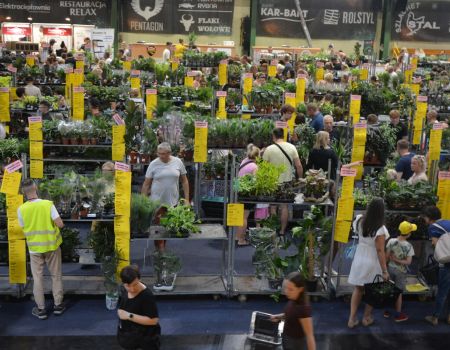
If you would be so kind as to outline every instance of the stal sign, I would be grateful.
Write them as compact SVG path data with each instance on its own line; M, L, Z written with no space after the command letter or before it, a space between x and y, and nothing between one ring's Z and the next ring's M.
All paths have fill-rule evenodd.
M72 34L72 29L70 28L45 28L43 29L43 33L44 35L57 36L71 36Z
M11 27L7 26L9 27L3 27L2 30L2 34L5 35L11 35L30 36L31 34L31 28L29 27Z

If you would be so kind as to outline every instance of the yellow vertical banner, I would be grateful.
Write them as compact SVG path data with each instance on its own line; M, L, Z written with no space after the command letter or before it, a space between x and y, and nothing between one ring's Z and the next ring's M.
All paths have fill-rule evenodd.
M295 109L296 107L296 94L294 93L287 93L287 91L284 95L284 99L285 99L284 103L290 105ZM296 112L294 112L291 117L290 120L287 121L288 126L288 130L291 135L293 134L295 126Z
M7 194L13 195L17 195L19 192L20 183L22 174L16 170L20 170L23 166L22 161L18 160L11 163L6 166L4 171L3 178L0 190L0 192Z
M179 58L173 58L171 62L171 69L172 71L176 71L178 69L179 65Z
M146 89L146 119L149 120L153 119L153 112L157 105L157 90L155 89Z
M84 82L84 70L82 69L76 69L75 68L72 82L74 87L80 87Z
M438 161L440 158L442 138L443 128L444 130L444 124L442 123L434 123L433 128L430 132L430 136L428 156L428 169L426 170L430 171L431 170L431 166L433 161Z
M19 240L8 240L9 266L9 284L26 284L26 246L24 238Z
M216 116L218 119L226 119L227 117L226 106L226 102L227 92L225 91L217 91L216 94L216 96L218 100L218 107L217 111Z
M72 119L75 120L83 121L84 119L84 93L85 91L83 87L75 87L74 85L73 89L72 104Z
M360 117L361 99L361 95L351 95L350 98L350 117L352 121L353 124L359 123Z
M296 105L300 104L305 102L306 80L306 75L302 74L298 74L300 75L297 75L296 84Z
M268 68L268 76L271 77L275 77L277 73L277 70L278 60L271 60L270 64Z
M367 135L367 125L364 121L363 123L358 123L354 125L354 134L352 152L351 162L363 161L365 153L365 147ZM359 165L357 168L357 172L356 179L361 179L363 172L363 165Z
M315 76L316 82L324 79L324 63L322 62L317 62L316 65L316 69Z
M140 71L138 70L132 70L130 76L130 85L131 89L137 89L139 93L139 96L141 96L141 88Z
M288 131L288 123L284 121L276 121L275 124L275 128L278 128L283 129L284 133L284 141L287 141Z
M122 62L122 67L124 71L129 72L130 72L132 67L132 63L131 60L127 60Z
M40 179L44 177L43 166L43 160L30 159L30 177L34 179Z
M243 105L244 105L248 106L248 102L245 96L246 95L250 93L251 93L252 89L253 81L253 74L251 73L245 73L243 76Z
M115 215L120 216L130 217L131 185L131 172L130 166L124 163L116 162L115 165Z
M42 117L38 116L34 116L36 117L28 117L29 131L29 140L32 141L42 141L43 139L42 124Z
M227 82L227 75L228 61L226 60L221 60L219 64L218 73L219 85L222 86L226 84Z
M408 65L407 69L405 69L404 74L405 79L405 83L409 84L413 82L412 81L413 72L411 68L411 65Z
M84 60L76 60L76 64L75 68L78 69L80 69L84 70L85 64Z
M418 83L412 83L411 85L410 83L410 87L413 93L417 96L419 95L420 91L420 84Z
M369 64L365 64L367 63L363 64L362 69L360 71L359 75L359 79L365 81L369 79Z
M196 74L196 72L192 71L188 71L184 79L184 86L189 87L193 87L194 78Z
M11 120L10 117L10 92L8 87L0 87L0 122L8 122Z
M66 76L65 92L65 96L66 100L69 100L72 86L73 84L74 76L73 72L73 68L66 68L65 71Z
M26 58L26 64L31 67L33 67L35 64L35 56L31 55L27 55Z
M421 141L421 136L422 136L424 120L425 120L427 111L427 96L417 96L416 107L416 109L413 122L413 145L419 145Z
M446 220L450 220L450 171L440 171L438 177L438 187L437 191L438 201L437 206L440 210L442 215L442 219Z
M341 191L341 195L338 201L337 214L334 230L334 240L343 243L347 243L353 217L354 205L353 191L354 183L355 176L357 175L357 170L353 168L342 167L340 173L340 174L343 179L342 187Z
M236 203L229 203L231 204L227 204L227 226L233 226L240 227L244 225L244 204Z
M201 163L205 163L207 160L207 147L208 127L208 123L203 121L195 121L195 128L194 151L194 162Z
M417 69L418 65L418 56L412 56L410 62L411 60L411 68L413 72Z
M23 195L21 194L7 194L6 197L6 201L7 217L10 218L17 218L17 210L19 206L23 204Z
M125 129L125 125L123 120L120 116L116 115L113 118L115 119L117 124L112 127L112 137L113 141L112 150L112 161L123 161L125 158L126 149L125 146L125 141L124 139L126 130Z

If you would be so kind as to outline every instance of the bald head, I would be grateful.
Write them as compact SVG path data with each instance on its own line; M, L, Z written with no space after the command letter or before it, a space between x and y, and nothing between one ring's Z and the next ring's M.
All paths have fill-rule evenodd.
M331 132L332 132L333 128L333 124L334 120L332 116L330 115L325 115L323 119L324 127L324 131Z

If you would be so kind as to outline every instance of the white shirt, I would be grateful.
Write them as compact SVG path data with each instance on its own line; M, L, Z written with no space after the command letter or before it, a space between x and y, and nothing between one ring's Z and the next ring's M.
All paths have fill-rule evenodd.
M167 47L163 52L163 60L164 62L168 62L170 59L171 53L169 49Z
M30 96L34 96L40 98L41 98L41 92L39 88L33 85L26 85L25 88L25 95Z

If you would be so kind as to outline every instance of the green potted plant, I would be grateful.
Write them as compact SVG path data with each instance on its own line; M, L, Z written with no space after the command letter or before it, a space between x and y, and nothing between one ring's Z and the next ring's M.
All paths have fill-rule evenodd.
M156 273L156 281L152 288L156 291L170 291L174 290L177 274L181 269L181 262L179 257L172 253L166 250L162 251L157 250L152 254L153 260L153 266Z
M75 248L79 246L81 243L79 236L79 231L76 229L72 229L66 226L59 230L62 237L61 251L62 255L62 260L66 262L78 262L78 256L76 253Z
M326 173L321 169L317 170L311 169L305 173L305 178L299 179L300 183L304 185L303 193L305 202L309 202L320 203L324 201L328 198L329 194L329 181L326 176Z
M368 164L375 165L384 164L390 155L395 149L396 142L395 129L388 124L383 124L377 127L367 127L367 137L366 142L364 164Z
M130 221L133 223L132 228L134 237L148 237L149 233L149 229L154 219L154 216L159 208L161 207L159 201L151 200L148 196L140 194L134 193L133 192L131 200L131 214Z
M161 218L160 223L170 234L180 238L184 237L188 237L192 233L200 233L201 231L198 225L200 221L196 219L195 214L191 207L184 204L184 200L180 200L179 206L173 207L168 207L167 214Z
M114 256L115 248L115 241L114 226L113 222L105 222L99 221L98 223L97 221L88 235L88 242L89 246L93 249L96 261L101 262L104 257L109 256Z
M114 310L116 309L119 297L119 286L117 282L117 270L119 263L120 253L116 251L112 251L111 255L106 255L102 257L101 262L101 266L104 278L105 296L105 302L107 310Z

